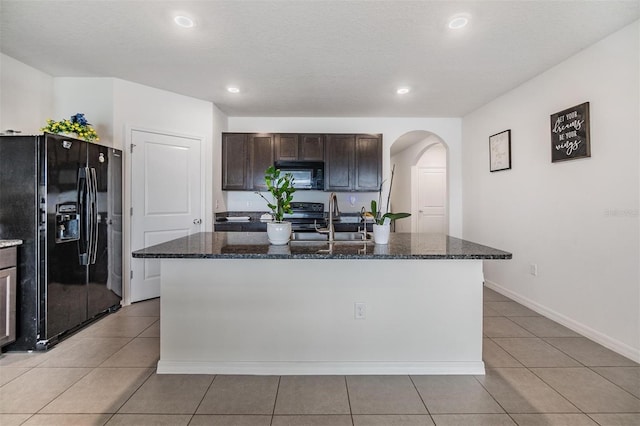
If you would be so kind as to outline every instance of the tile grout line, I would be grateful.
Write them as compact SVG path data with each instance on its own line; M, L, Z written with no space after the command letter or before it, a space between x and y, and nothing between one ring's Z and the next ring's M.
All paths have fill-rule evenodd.
M205 398L208 393L213 385L218 376L219 375L214 375L213 379L212 380L205 391L200 399L199 403L197 404L193 414L192 415L192 419L197 413L197 412Z
M427 412L427 414L434 423L435 423L432 416L430 411L422 395L418 389L417 390L417 386L414 381L412 375L408 375L408 377L412 384L421 401Z
M579 412L586 415L586 413L572 401L566 396L557 389L550 384L548 383L541 377L532 370L532 368L526 367L528 371L536 377L543 383L553 390L570 404L576 408ZM580 368L584 368L584 366L582 367L561 367L561 368L565 369L574 368L572 369ZM540 368L538 367L532 367L535 368Z
M581 414L587 415L583 411L564 395L547 383L534 372L518 358L502 346L491 337L488 337L491 341L515 359L523 367L511 367L514 368L523 368L525 369L539 379L543 383L559 395L562 399L566 400L569 404L578 410ZM518 422L511 415L516 413L511 413L504 408L489 391L480 381L477 377L474 376L475 379L504 411L517 426ZM505 318L517 326L523 329L539 340L544 342L555 348L553 345L541 338L534 333L521 326L506 315L501 316ZM582 365L578 360L574 360L579 364ZM566 354L570 359L574 358ZM561 369L565 367L557 367ZM510 337L513 338L520 338L518 337ZM535 315L538 317L542 315ZM561 351L559 352L563 353L565 352Z
M504 407L494 396L483 384L476 376L477 375L472 375L472 376L494 401L503 411L514 423L516 425L518 425L518 423ZM519 368L523 368L521 367L516 367ZM486 372L485 370L485 374L486 376Z
M65 393L72 387L94 371L96 367L92 368L89 368L89 371L85 374L80 377L75 381L72 383L65 389L59 393L35 413L33 414L40 414L42 410L51 404L57 399ZM86 367L75 367L78 368L88 368ZM45 414L47 413L43 413L41 414Z
M278 376L278 381L276 389L276 392L273 405L270 422L270 425L274 425L273 424L275 413L276 406L278 397L280 384L281 383L282 375Z
M631 392L623 388L608 378L599 373L598 371L594 370L594 368L625 368L625 366L618 367L616 366L606 366L608 367L600 366L596 366L592 367L588 366L584 366L588 369L594 373L618 388L623 391L630 395L632 397L636 399L640 400L640 397L639 397L635 395ZM638 368L640 367L636 367L631 366L627 368Z
M353 413L351 405L349 390L347 378L346 374L342 377L344 378L344 382L347 395L347 399L349 408L349 413L351 421L352 426L354 426L355 422L353 417Z

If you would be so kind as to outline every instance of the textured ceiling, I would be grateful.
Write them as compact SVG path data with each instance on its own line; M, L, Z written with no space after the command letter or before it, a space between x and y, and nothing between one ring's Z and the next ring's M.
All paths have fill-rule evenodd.
M159 1L155 0L119 1L49 1L1 0L0 5L0 51L53 76L115 77L214 102L228 116L316 116L459 117L477 108L639 18L640 0L620 1L321 1ZM459 32L446 29L449 17L462 12L472 15L471 24ZM196 18L197 26L188 30L173 25L172 18L177 12ZM394 92L399 85L413 88L409 95L399 96ZM241 93L233 95L225 91L228 85L240 86Z

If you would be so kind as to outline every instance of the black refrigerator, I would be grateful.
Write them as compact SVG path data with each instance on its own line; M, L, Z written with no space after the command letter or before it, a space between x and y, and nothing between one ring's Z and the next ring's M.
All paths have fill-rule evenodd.
M122 294L122 152L105 146L59 135L46 134L31 136L0 136L0 239L22 239L25 243L18 249L16 341L2 350L43 350L102 315L119 308Z

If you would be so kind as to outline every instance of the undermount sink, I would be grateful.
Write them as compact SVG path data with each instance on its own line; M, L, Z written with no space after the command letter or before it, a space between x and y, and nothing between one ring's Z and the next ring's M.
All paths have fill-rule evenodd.
M365 243L372 242L372 235L367 232L367 240L363 240L362 233L356 232L334 232L334 242L347 243ZM315 232L294 232L291 237L291 242L328 242L328 234Z

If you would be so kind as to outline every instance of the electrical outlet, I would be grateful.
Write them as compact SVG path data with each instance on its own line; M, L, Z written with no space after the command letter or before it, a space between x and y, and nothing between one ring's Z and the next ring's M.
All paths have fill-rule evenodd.
M357 319L365 319L366 317L366 304L364 303L360 303L356 302L354 306L354 318Z
M530 264L529 267L529 273L534 276L537 276L538 274L538 265L536 264Z
M215 200L215 209L218 210L219 208L219 200Z

